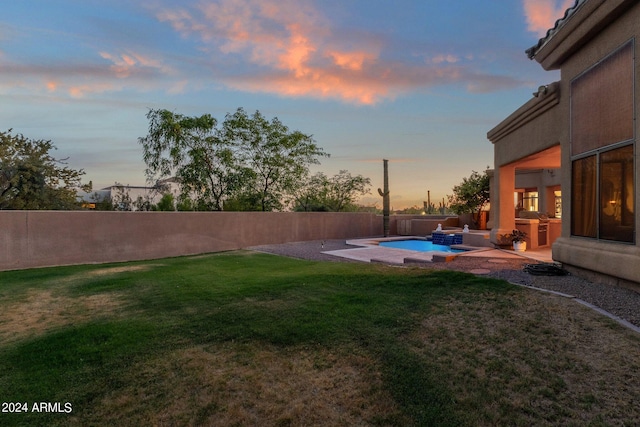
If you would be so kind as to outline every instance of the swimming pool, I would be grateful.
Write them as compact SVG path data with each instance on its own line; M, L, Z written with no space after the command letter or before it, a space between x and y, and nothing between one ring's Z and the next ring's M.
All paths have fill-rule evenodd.
M459 253L464 252L463 250L453 249L450 246L435 244L432 241L413 239L408 240L386 241L379 242L379 246L425 252L430 252L434 251L452 253Z

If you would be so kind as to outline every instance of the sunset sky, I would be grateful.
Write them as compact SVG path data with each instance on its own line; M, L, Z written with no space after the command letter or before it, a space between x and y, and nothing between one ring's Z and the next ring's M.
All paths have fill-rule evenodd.
M430 189L432 201L439 202L465 177L493 166L493 148L485 134L530 98L537 87L559 79L557 72L546 72L523 52L536 43L575 0L201 0L76 0L33 0L4 2L0 19L0 130L23 134L27 138L51 140L57 147L56 158L69 158L70 167L84 169L95 190L116 183L145 185L144 166L138 138L148 134L147 110L163 108L185 115L211 114L221 121L240 106L250 113L259 110L268 118L278 117L287 127L313 135L318 145L332 155L312 170L332 175L343 169L372 178L372 192L362 203L383 205L376 189L382 186L382 158L389 159L391 205L395 209L421 204Z

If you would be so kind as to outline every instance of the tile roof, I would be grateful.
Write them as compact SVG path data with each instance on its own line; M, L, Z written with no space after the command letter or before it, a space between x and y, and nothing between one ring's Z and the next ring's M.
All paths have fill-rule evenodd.
M537 53L539 49L543 47L546 43L552 39L553 37L575 13L582 5L589 0L575 0L575 4L566 10L564 16L556 21L554 27L548 30L544 38L539 39L538 43L525 51L529 59L533 59Z

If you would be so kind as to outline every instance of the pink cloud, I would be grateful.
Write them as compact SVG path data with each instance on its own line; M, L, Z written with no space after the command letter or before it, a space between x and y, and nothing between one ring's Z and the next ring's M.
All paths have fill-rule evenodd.
M221 78L227 86L242 91L271 93L294 97L305 96L337 99L358 104L374 104L430 85L453 83L465 78L476 79L476 74L455 64L461 59L454 55L437 55L431 61L413 64L390 61L382 57L382 44L372 37L352 39L335 36L328 20L307 0L219 0L200 4L199 10L164 10L157 13L157 19L168 24L184 37L197 37L201 42L203 51L215 58L216 65L220 63L220 58L242 64L242 72L230 72Z
M175 82L168 88L167 92L174 95L176 94L180 94L184 93L188 84L187 80L184 79L179 81Z
M121 53L116 55L105 52L99 52L99 54L102 58L112 62L114 64L110 66L111 71L119 78L126 78L144 68L156 69L167 74L171 74L171 69L163 65L162 62L134 52Z
M231 79L227 82L231 87L241 90L255 92L269 92L287 96L312 96L318 98L339 98L345 101L367 105L375 104L383 98L390 98L394 97L388 86L381 83L351 80L340 76L325 72L314 70L308 73L305 78L297 79L292 79L287 75L274 75L248 79Z
M16 66L16 71L22 78L35 79L39 82L34 87L44 87L48 93L66 93L73 98L82 98L89 94L119 91L134 86L139 90L151 90L156 87L155 78L162 76L171 76L176 73L157 59L131 51L125 53L113 54L105 52L98 52L99 56L112 64L107 67L100 65L77 67L63 65L47 68L24 66ZM168 93L178 93L184 91L185 81L179 81L168 88Z
M237 91L269 93L282 96L333 99L351 103L369 105L440 85L456 84L473 92L493 91L520 85L514 78L483 73L473 69L479 64L492 62L476 55L476 59L463 53L424 52L417 42L412 48L403 41L384 39L385 35L360 32L356 29L334 28L330 19L319 11L311 0L204 0L197 6L179 6L174 9L155 10L157 19L168 24L183 38L184 45L195 44L196 55L188 49L162 57L154 47L104 45L89 58L83 57L69 61L61 57L57 63L44 65L12 62L0 53L3 77L0 87L3 91L14 91L22 87L79 98L94 94L132 89L139 92L161 90L170 93L181 93L208 85L213 80Z
M371 62L375 61L378 58L375 54L367 52L349 52L331 51L327 53L333 60L336 65L345 69L355 71L361 71L363 68L366 61Z
M50 80L45 83L46 87L49 92L55 92L58 88L59 84L56 82L52 80Z
M154 56L129 49L119 49L118 54L104 51L97 52L91 59L83 62L61 60L57 63L44 65L35 63L25 63L0 56L0 65L2 77L0 84L0 91L7 93L17 93L26 89L30 92L43 92L60 96L64 95L77 99L92 94L120 91L133 88L138 91L165 90L169 93L180 93L184 91L186 84L184 80L174 80L177 74L175 70Z
M164 11L158 14L159 19L170 23L174 29L185 36L196 35L210 47L215 47L224 54L240 56L250 63L272 71L250 79L234 77L227 78L227 85L241 90L274 92L288 96L300 96L333 97L364 104L371 104L389 93L387 89L354 82L365 74L364 63L377 60L378 52L370 47L351 50L332 45L327 21L307 2L288 0L222 0L201 5L201 15L204 19L196 18L196 14L183 11Z
M536 33L540 36L544 36L548 29L552 28L557 20L563 17L566 10L575 4L575 0L523 0L524 11L527 21L529 31Z

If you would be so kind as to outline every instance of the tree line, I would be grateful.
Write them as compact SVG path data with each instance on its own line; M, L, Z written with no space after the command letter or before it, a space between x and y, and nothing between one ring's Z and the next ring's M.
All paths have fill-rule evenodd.
M91 183L83 184L82 177L85 173L83 169L77 170L70 168L66 165L66 159L56 159L50 152L56 148L52 142L47 140L32 140L25 137L21 134L13 134L10 128L7 132L0 131L0 209L42 210L46 209L61 210L74 209L78 208L77 195L79 191L91 191Z
M329 156L310 135L291 130L277 118L269 120L258 111L250 115L240 108L232 114L227 114L221 123L209 114L190 117L163 109L150 109L146 116L149 121L148 135L138 138L146 168L145 175L156 191L164 191L161 182L170 176L181 187L177 198L167 192L155 206L147 200L130 200L125 186L116 183L114 199L98 204L107 209L136 210L279 211L355 211L358 198L369 192L370 179L360 175L354 176L344 169L331 178L320 172L312 175L309 168L320 163L320 158ZM92 192L91 183L80 182L86 171L72 169L66 166L66 159L55 159L49 151L56 149L51 141L29 139L20 134L14 135L10 131L0 133L0 209L79 209L82 205L78 199L78 191Z
M114 199L102 202L103 209L130 210L282 211L352 211L358 209L357 200L370 192L371 179L343 170L331 177L321 172L310 174L310 166L319 164L321 158L329 156L310 135L297 131L292 131L277 118L269 120L258 111L250 115L240 108L232 114L228 113L221 122L209 114L190 117L163 109L150 109L146 116L149 121L148 135L138 138L146 168L145 173L154 190L164 195L156 205L148 199L131 200L124 185L116 184ZM0 133L0 209L39 209L60 210L81 209L78 192L92 192L92 183L82 183L85 170L68 168L66 159L56 159L50 152L56 148L51 141L29 139L10 130ZM457 214L473 212L477 215L489 202L489 174L474 172L453 189L453 194L448 196L449 209ZM181 189L177 197L165 190L162 183L172 177ZM444 201L440 211L445 211Z
M149 129L147 135L138 139L143 149L147 180L154 182L173 176L181 187L180 198L191 201L195 210L269 211L296 210L320 210L343 211L352 208L358 196L368 191L369 179L359 175L354 177L345 170L331 179L320 173L310 176L310 166L320 163L320 158L329 156L310 135L297 131L292 131L277 118L269 120L258 111L250 116L240 107L232 114L227 114L221 123L208 113L198 117L186 116L162 109L148 111Z

